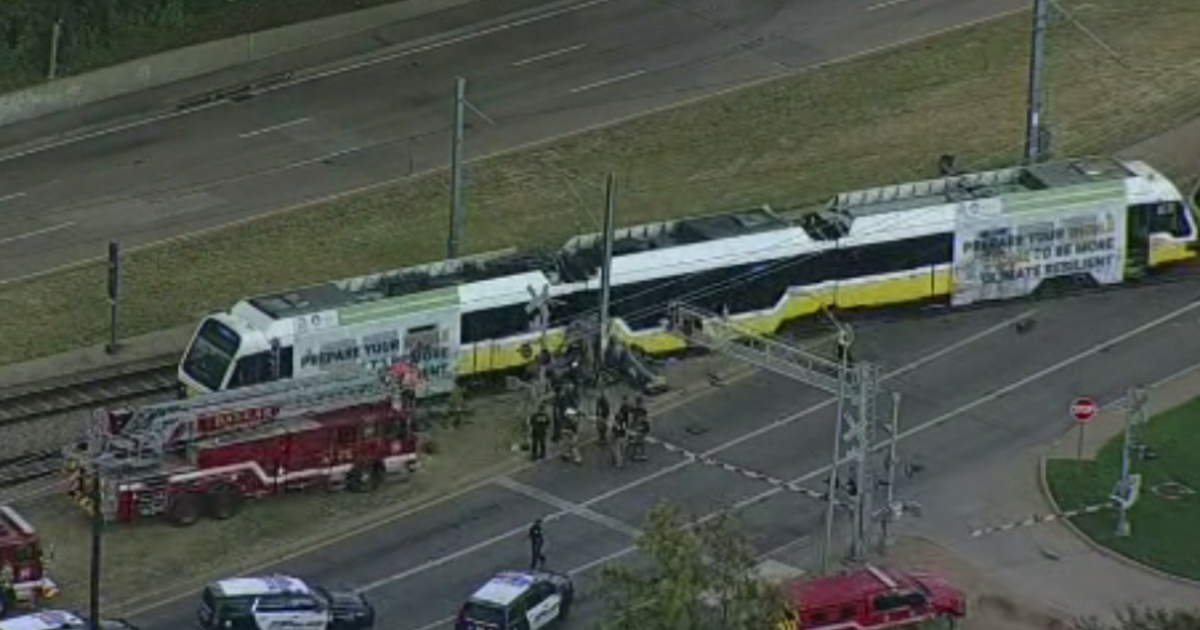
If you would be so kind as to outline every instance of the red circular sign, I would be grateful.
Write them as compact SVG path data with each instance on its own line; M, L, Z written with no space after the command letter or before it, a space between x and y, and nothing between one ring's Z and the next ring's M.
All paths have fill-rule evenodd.
M1097 415L1099 408L1097 404L1092 400L1088 398L1080 398L1075 400L1071 403L1070 410L1072 417L1079 423L1088 423Z

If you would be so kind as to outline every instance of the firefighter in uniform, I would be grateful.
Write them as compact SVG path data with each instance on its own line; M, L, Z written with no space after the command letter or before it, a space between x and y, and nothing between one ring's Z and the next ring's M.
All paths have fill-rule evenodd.
M563 429L563 437L566 443L566 448L562 451L561 458L564 461L568 461L578 465L582 464L582 458L579 446L580 419L577 411L573 408L568 408L565 413L565 417Z
M642 397L639 396L631 410L630 417L630 429L629 434L631 442L630 459L636 461L647 461L646 446L646 439L650 431L649 416Z
M530 443L531 459L537 461L545 458L546 452L546 441L550 420L546 413L544 406L540 405L534 413L529 418Z
M612 461L615 467L622 468L624 463L624 454L626 449L630 423L631 409L628 403L628 396L625 396L614 418L614 422L612 426L612 439L611 443L612 453Z
M13 567L9 564L0 565L0 615L15 608L17 601L15 587L15 578Z
M608 438L609 418L611 413L610 404L605 394L602 389L598 395L595 405L595 416L594 420L597 433L598 445L602 448L606 447L608 443Z

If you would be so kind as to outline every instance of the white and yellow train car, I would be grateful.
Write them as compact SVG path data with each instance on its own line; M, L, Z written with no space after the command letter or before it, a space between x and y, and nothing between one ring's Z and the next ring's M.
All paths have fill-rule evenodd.
M1020 297L1059 282L1110 284L1136 278L1156 268L1195 257L1197 233L1194 211L1171 182L1144 163L1097 159L1067 161L973 173L839 194L824 207L799 211L796 222L760 209L620 229L615 238L611 307L615 335L653 354L679 350L683 343L665 329L666 305L677 298L727 316L762 333L774 332L782 323L826 308L865 308L934 299L960 304ZM193 393L231 388L356 364L379 364L403 358L423 369L432 393L447 391L459 377L501 372L527 365L543 337L551 348L562 343L569 323L594 316L599 301L601 237L597 234L575 237L553 256L522 255L512 250L369 275L240 301L230 310L204 319L179 367L180 381ZM544 332L531 325L538 310L530 304L544 293L549 299L550 321Z

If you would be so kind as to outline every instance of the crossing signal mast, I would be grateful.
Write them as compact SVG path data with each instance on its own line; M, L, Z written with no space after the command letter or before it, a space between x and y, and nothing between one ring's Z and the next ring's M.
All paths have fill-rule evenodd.
M672 332L691 344L738 359L830 393L837 397L837 417L834 450L826 499L826 537L822 560L824 573L829 571L831 544L835 508L839 505L848 507L852 520L849 560L853 562L864 561L869 551L870 524L873 519L872 504L875 482L870 459L874 428L878 421L879 369L872 363L851 361L849 349L853 342L853 331L830 317L838 331L839 354L836 360L777 340L767 338L720 315L682 302L674 302L669 305L668 316ZM849 466L846 483L839 484L842 468Z

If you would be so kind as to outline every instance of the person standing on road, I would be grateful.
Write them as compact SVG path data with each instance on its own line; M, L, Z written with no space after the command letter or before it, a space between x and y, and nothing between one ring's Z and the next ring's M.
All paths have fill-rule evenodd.
M628 396L625 396L615 416L612 428L612 461L614 466L619 469L623 467L624 463L624 455L627 447L631 410L628 404Z
M544 539L542 525L542 519L539 518L534 521L529 530L528 534L531 546L531 569L535 570L544 568L545 564L545 557L543 553Z
M562 428L565 418L565 412L567 407L563 384L560 380L556 379L553 383L552 414L552 422L551 441L556 444L561 440L562 434Z
M566 446L561 455L561 459L578 465L582 465L582 456L579 447L579 434L581 426L579 415L575 408L568 408L566 411L563 431L563 435Z
M609 418L611 413L610 405L604 391L602 389L599 393L595 403L595 424L597 433L598 445L602 448L606 448L608 441Z
M632 444L630 458L635 461L644 461L648 459L646 452L646 439L650 431L649 416L643 398L639 395L630 413L630 433Z
M537 461L545 458L546 454L546 440L548 427L550 422L543 405L540 405L529 418L530 443L531 461Z

